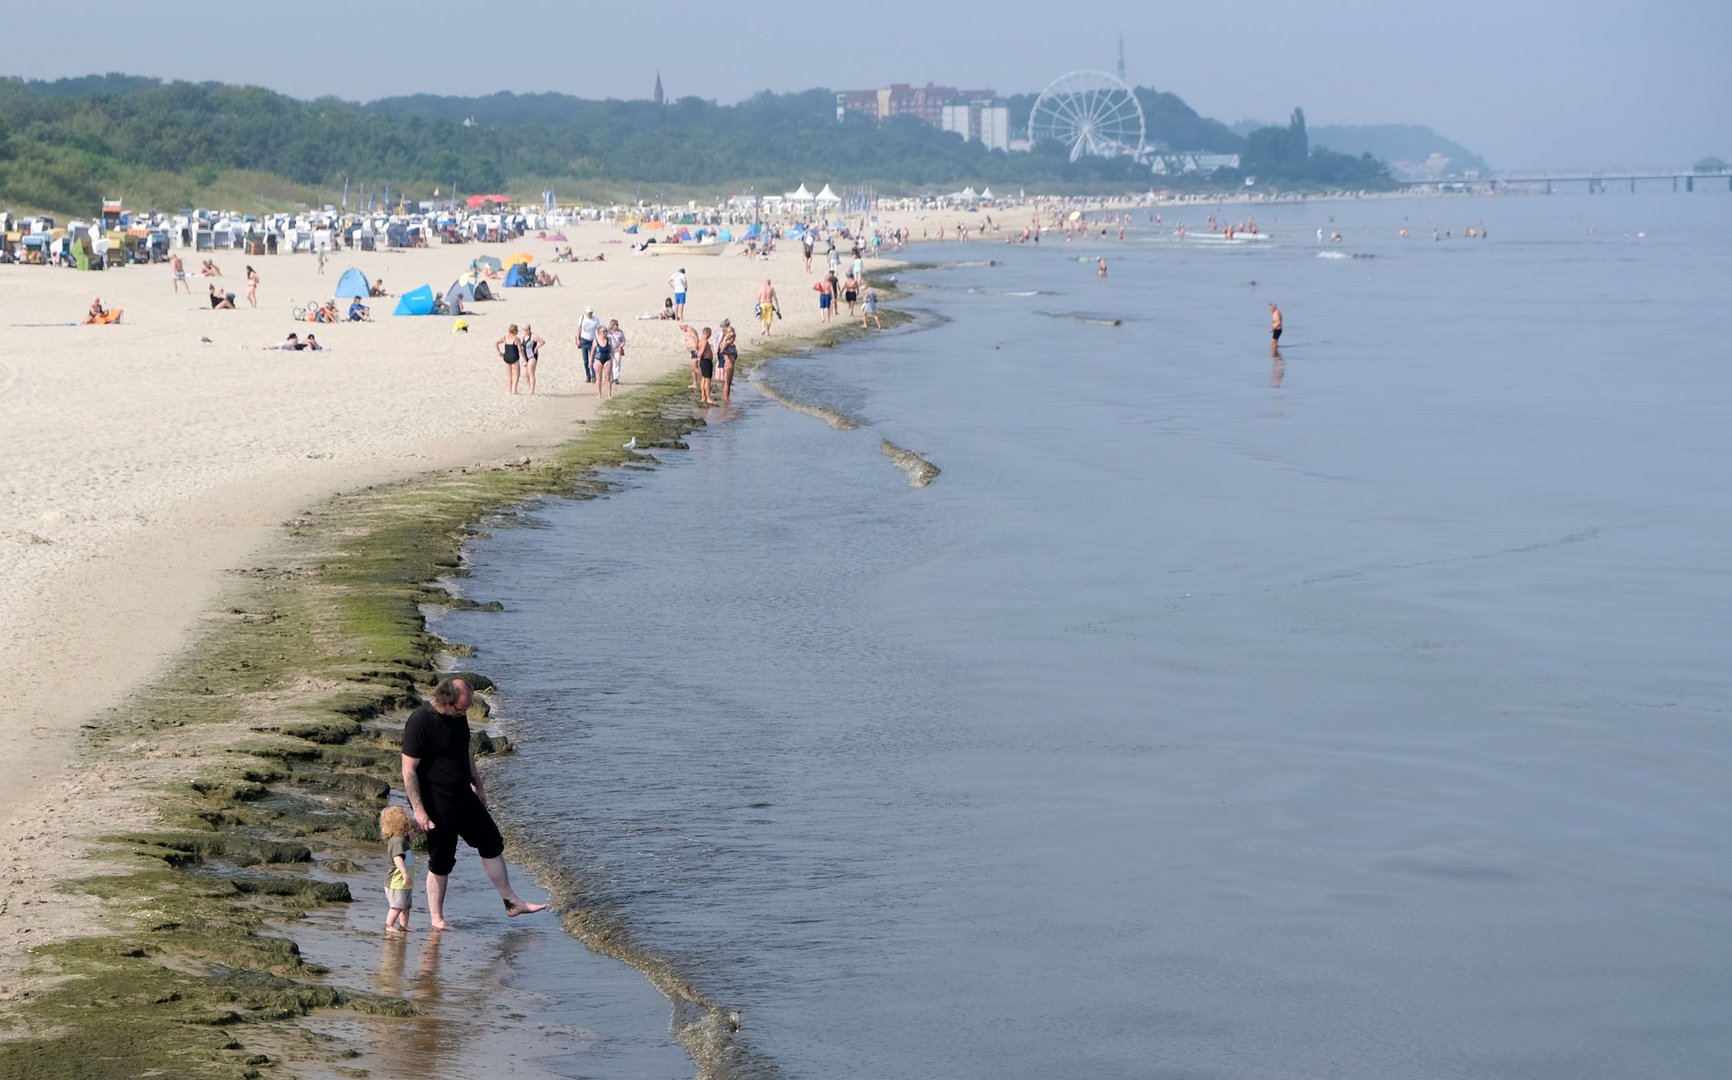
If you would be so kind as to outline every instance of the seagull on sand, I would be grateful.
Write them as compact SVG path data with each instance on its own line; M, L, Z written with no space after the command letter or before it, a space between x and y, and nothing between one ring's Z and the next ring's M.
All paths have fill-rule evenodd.
M637 446L635 435L625 444L621 447L628 450L635 450Z

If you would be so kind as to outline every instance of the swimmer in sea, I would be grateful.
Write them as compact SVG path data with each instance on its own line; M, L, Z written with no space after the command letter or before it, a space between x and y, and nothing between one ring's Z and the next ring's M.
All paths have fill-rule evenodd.
M1108 276L1108 268L1107 261L1104 257L1098 258L1098 275L1101 280L1106 280Z
M1271 315L1271 356L1276 358L1279 354L1279 342L1283 329L1283 319L1281 311L1275 303L1270 303L1269 307Z

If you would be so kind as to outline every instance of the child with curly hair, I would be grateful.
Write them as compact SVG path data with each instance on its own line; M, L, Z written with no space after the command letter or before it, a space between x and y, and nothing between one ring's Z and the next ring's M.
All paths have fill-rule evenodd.
M410 930L409 921L413 895L410 841L418 830L412 817L401 807L389 806L380 814L380 831L387 844L387 852L392 864L385 885L388 912L385 926L386 932Z

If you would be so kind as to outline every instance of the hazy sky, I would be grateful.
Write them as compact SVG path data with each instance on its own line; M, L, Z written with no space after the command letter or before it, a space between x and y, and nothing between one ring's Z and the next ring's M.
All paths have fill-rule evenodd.
M1176 93L1202 114L1221 120L1282 120L1299 104L1312 124L1421 122L1484 155L1493 166L1680 165L1713 154L1732 161L1732 113L1724 107L1731 87L1732 3L1721 0L1469 0L1411 4L1405 0L1171 0L1162 4L1069 0L902 0L833 4L775 0L730 4L690 0L600 5L531 0L500 4L435 0L392 6L307 0L252 16L249 2L213 6L206 0L69 0L44 16L65 25L37 36L53 46L11 50L6 69L29 78L49 78L111 70L170 78L255 83L302 98L330 94L353 101L416 92L468 95L500 91L560 91L584 97L648 97L658 66L669 94L734 102L759 90L854 89L905 81L1028 93L1073 68L1115 69L1118 33L1124 34L1128 81ZM131 44L79 47L80 27L112 33Z

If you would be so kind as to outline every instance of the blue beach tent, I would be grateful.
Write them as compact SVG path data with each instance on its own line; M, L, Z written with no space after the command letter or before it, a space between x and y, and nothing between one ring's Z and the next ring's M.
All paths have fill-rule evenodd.
M393 314L399 316L404 315L425 316L433 313L435 304L433 293L429 285L423 285L415 289L405 293L400 297Z
M510 268L503 283L505 287L519 287L532 286L536 283L534 273L527 264L517 263Z
M346 270L339 280L334 296L338 298L347 298L356 297L364 299L368 298L370 294L370 288L368 279L359 269L351 268Z

